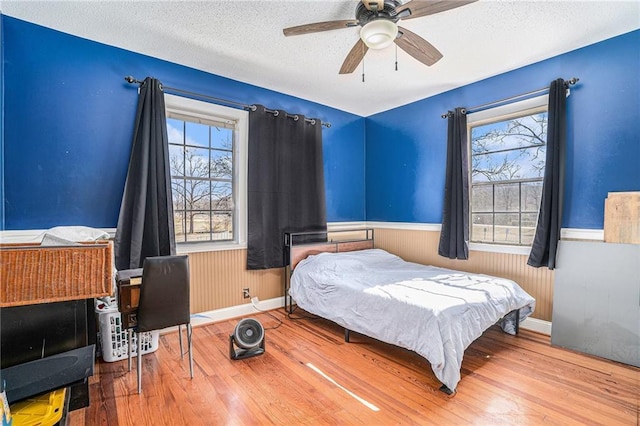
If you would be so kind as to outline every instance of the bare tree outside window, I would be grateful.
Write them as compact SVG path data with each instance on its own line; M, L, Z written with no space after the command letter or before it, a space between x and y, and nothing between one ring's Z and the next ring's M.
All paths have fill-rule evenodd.
M544 173L546 150L547 115L545 111L502 120L471 127L469 132L471 140L471 241L476 242L516 245L531 245L533 241L542 191L542 181Z
M223 241L233 240L234 234L233 213L234 209L233 188L233 129L176 118L167 118L167 125L169 144L176 242Z

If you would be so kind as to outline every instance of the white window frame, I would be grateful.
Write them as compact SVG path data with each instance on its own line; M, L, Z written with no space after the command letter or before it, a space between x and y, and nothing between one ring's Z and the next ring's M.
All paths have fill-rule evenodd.
M471 128L477 126L500 120L505 120L522 115L523 112L531 111L531 113L539 112L543 108L547 112L548 104L548 94L535 97L484 110L468 114L467 117L467 128L469 151L469 158L471 158ZM485 243L469 242L469 249L476 251L529 255L531 250L531 246L510 245L498 243ZM469 188L471 188L471 161L469 161ZM471 226L472 219L471 204L469 210L469 222Z
M233 156L234 160L234 171L233 178L235 230L233 241L182 242L176 243L176 251L180 254L223 250L244 249L247 245L247 181L248 159L248 111L232 108L197 100L174 95L165 94L165 108L168 113L180 114L211 121L223 121L229 124L235 123Z

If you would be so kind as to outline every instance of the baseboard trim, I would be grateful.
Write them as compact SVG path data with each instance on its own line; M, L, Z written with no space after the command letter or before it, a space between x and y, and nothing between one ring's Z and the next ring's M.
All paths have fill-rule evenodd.
M193 327L205 325L258 313L259 311L251 303L239 305L195 314L191 314L191 323ZM266 311L280 308L284 306L284 296L257 302L257 307L259 310ZM172 329L165 330L162 332L168 332Z
M547 321L529 317L524 320L520 325L521 328L532 331L551 336L552 322Z

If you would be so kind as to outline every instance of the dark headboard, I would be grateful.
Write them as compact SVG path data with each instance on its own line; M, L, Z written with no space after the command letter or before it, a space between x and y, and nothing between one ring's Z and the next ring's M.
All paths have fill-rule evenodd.
M374 248L374 230L370 228L365 228L361 229L349 229L319 233L290 233L285 235L285 243L288 247L290 268L292 272L300 261L311 255L326 252L334 253L341 252L354 251ZM306 237L323 234L327 237L325 242L302 243L296 243L296 241L304 240Z

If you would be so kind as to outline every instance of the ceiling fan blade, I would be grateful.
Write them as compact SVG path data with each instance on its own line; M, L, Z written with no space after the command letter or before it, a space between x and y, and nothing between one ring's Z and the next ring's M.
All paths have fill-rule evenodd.
M412 13L408 16L402 19L411 19L438 13L476 2L478 0L435 0L431 1L423 0L413 0L397 7L396 11L398 14L408 9Z
M308 24L293 27L285 28L283 32L285 36L290 36L301 35L318 32L333 30L351 27L358 26L358 20L340 20L338 21L331 21Z
M365 44L360 38L358 40L349 53L345 59L340 70L339 74L348 74L352 73L363 59L365 55L369 48Z
M369 10L378 11L382 11L384 8L384 0L362 0L362 2L367 9Z
M398 26L398 36L395 40L396 45L419 61L428 66L433 65L443 57L442 53L432 45L421 37L414 33L402 27Z

